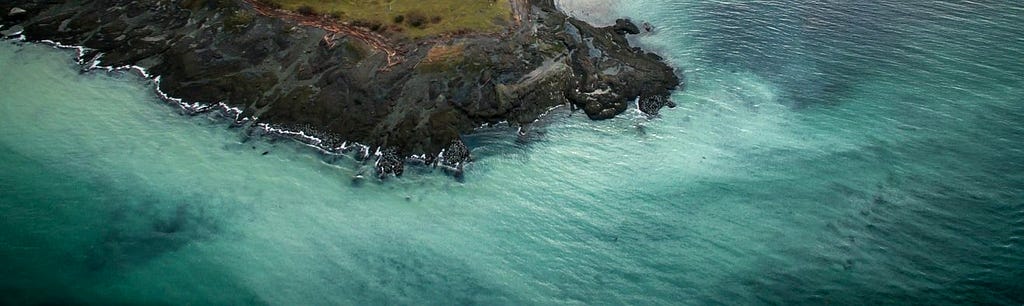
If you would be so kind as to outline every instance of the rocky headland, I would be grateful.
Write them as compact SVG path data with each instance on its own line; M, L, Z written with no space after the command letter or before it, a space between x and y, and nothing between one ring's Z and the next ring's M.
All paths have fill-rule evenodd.
M196 103L195 112L211 109L197 105L221 105L233 112L238 124L284 134L303 135L316 146L331 151L360 150L373 161L379 176L401 175L407 162L415 161L459 171L471 156L459 137L485 124L528 125L553 107L567 104L596 120L614 118L632 105L653 116L664 106L674 107L668 96L681 84L678 75L658 56L629 45L626 35L643 31L631 21L621 19L607 27L596 27L560 12L552 0L512 0L512 17L506 31L495 33L463 32L412 38L389 34L372 25L344 22L328 16L284 10L264 2L240 0L9 0L0 2L0 28L5 35L85 47L84 57L89 63L110 67L137 67L159 79L158 88L165 96Z

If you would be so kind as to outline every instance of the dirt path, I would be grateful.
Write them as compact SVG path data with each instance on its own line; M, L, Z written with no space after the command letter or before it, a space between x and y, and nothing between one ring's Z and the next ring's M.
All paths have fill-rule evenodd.
M316 27L331 32L323 37L328 43L333 45L333 41L338 34L352 36L365 42L370 46L387 54L388 65L383 69L385 70L398 64L403 61L400 50L389 43L389 39L381 35L360 27L353 26L322 16L308 16L285 10L272 8L253 0L244 0L255 8L260 15L297 21L300 25Z
M381 70L386 70L401 63L404 59L403 52L407 51L393 45L389 38L361 27L353 26L325 16L309 16L286 10L273 8L263 4L256 0L243 0L251 5L259 14L270 17L293 20L302 25L316 27L330 32L324 36L324 41L333 47L335 39L341 36L349 36L362 40L372 47L387 54L388 65ZM514 24L514 28L520 27L524 19L528 17L529 11L529 5L528 0L509 0L511 6ZM443 35L430 39L426 42L438 42L450 40L455 36L452 35ZM503 32L479 35L489 37L501 37ZM462 36L469 37L476 36L471 34Z
M510 2L513 18L516 27L521 26L523 19L527 18L529 11L528 12L529 5L526 0L509 0Z

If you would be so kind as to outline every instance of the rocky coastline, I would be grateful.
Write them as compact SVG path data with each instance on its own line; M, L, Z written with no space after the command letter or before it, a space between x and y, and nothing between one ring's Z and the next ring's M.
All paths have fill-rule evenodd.
M13 0L0 3L0 28L6 36L23 36L25 40L84 47L81 57L94 66L135 67L148 76L159 77L158 89L165 98L196 103L195 111L205 111L216 105L233 112L237 124L315 141L316 146L329 151L363 150L365 157L373 159L377 176L400 175L410 160L459 172L470 156L460 137L483 125L503 123L526 126L553 107L567 104L596 120L614 118L632 105L653 116L664 106L673 107L669 94L680 86L680 78L660 57L629 45L625 35L641 33L641 29L629 20L617 20L614 25L598 28L560 12L552 0L512 0L516 24L503 33L450 35L417 39L392 38L358 26L328 21L326 17L301 15L266 7L257 2L238 0L83 0L61 1Z

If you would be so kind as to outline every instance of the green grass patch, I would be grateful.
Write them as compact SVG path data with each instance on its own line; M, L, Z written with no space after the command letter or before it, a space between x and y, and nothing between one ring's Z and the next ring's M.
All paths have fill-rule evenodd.
M263 2L307 15L325 15L376 31L400 32L407 36L414 38L443 34L476 32L477 33L490 33L502 31L511 25L511 7L508 0L261 0Z

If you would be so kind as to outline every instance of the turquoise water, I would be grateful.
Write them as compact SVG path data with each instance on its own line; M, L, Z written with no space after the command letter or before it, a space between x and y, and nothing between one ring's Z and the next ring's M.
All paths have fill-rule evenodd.
M157 99L150 84L130 73L78 72L70 51L0 41L0 304L379 304L543 304L984 303L1018 305L1024 302L1024 94L1024 7L1014 0L967 4L950 1L845 1L760 2L651 0L623 3L617 12L653 23L658 31L639 40L663 54L687 75L688 88L674 97L681 106L651 120L633 112L611 121L591 122L581 115L557 110L520 139L512 129L495 128L467 137L477 159L462 183L428 169L414 169L401 179L353 186L350 178L362 165L346 157L328 157L288 140L250 138L214 116L185 116Z

